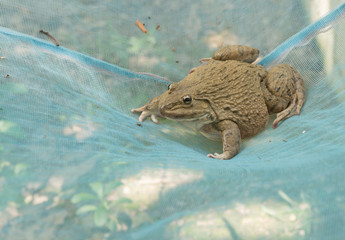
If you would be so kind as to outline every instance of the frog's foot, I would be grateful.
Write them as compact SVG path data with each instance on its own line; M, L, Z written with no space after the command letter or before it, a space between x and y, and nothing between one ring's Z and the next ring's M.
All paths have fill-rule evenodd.
M297 90L298 91L294 94L293 99L289 106L284 110L282 112L278 113L276 118L273 122L272 127L274 129L278 127L279 122L291 117L295 115L299 115L302 107L305 100L304 93Z
M210 59L211 61L211 58L202 58L201 60L200 58L201 65L198 66L191 69L190 69L188 74L190 74L196 70L198 68L207 64Z
M273 128L277 128L279 122L291 117L295 115L299 115L305 100L305 92L303 80L300 74L294 69L290 66L286 64L280 64L275 66L269 71L266 79L265 79L267 83L263 82L264 86L265 84L264 90L265 100L270 114L277 113L277 116L272 125ZM265 86L268 90L265 90Z
M217 159L224 160L228 160L232 157L231 156L229 152L227 152L220 154L216 153L212 154L209 154L206 156L212 158Z
M157 124L158 124L158 117L160 117L160 115L152 113L151 111L147 110L146 111L146 106L142 106L142 107L134 109L131 110L132 113L137 113L135 112L141 113L139 117L139 121L142 122L147 118L150 117L153 122Z
M221 131L222 135L223 147L223 153L221 154L216 153L212 154L208 154L207 157L225 160L231 159L233 157L239 152L241 144L241 137L240 130L237 124L229 120L223 120L216 124L215 126L218 131Z
M131 110L132 113L141 113L139 117L139 121L142 122L147 118L150 117L151 119L154 123L158 123L158 117L161 117L161 115L158 108L159 108L159 97L161 96L159 96L152 99L147 103L141 107L137 108Z

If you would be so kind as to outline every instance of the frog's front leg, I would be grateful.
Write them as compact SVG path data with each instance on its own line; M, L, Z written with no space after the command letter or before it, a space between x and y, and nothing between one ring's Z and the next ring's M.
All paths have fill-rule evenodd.
M145 120L147 117L151 117L151 119L154 123L158 123L158 117L162 117L158 109L158 102L159 96L158 96L149 101L149 102L141 107L134 109L131 110L132 113L137 113L135 112L141 113L139 117L139 121L141 122Z
M216 154L209 154L206 156L213 158L225 160L230 159L236 155L240 150L241 142L241 136L239 128L236 123L233 122L229 120L224 120L218 123L217 123L215 127L222 133L223 150L223 154L214 153Z

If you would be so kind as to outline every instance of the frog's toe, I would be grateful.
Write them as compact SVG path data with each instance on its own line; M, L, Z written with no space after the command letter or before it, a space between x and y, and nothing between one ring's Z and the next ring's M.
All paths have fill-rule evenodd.
M144 106L137 108L131 109L132 114L133 113L138 113L136 112L140 113L146 110L146 106L144 104Z
M139 121L142 122L147 118L152 116L151 113L152 112L147 111L143 111L139 117Z
M217 157L221 154L215 153L213 154L207 154L207 157L211 158L220 159Z
M231 158L227 155L229 154L225 154L223 153L221 154L215 153L213 154L208 154L207 157L214 158L214 159L227 160Z
M151 115L151 119L154 123L158 124L158 116L153 114Z
M212 58L202 58L199 60L203 65L208 63Z
M190 69L188 73L189 74L193 73L197 68L198 67L193 67L195 68Z

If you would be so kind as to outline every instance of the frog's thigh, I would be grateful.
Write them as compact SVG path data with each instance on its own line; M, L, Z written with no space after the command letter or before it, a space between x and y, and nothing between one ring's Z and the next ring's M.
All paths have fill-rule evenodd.
M225 61L228 60L235 60L250 63L254 62L258 57L259 55L259 50L255 48L247 46L239 45L230 45L232 46L227 46L215 52L213 56L211 57L215 60Z
M225 159L230 159L234 156L240 151L241 141L241 136L239 128L236 123L233 122L229 120L224 120L216 124L216 128L222 133L223 151L223 154L209 154L208 156L213 158L222 159L227 160Z
M295 91L295 85L292 78L290 71L283 66L285 65L277 65L269 71L264 83L265 84L264 89L266 89L266 92L264 92L267 106L270 114L280 112L285 109L288 105L290 101L290 97L291 93Z

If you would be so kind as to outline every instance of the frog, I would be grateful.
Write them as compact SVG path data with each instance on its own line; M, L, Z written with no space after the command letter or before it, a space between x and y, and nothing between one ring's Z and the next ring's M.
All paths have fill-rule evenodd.
M139 120L141 122L150 117L154 123L158 123L158 118L165 118L180 121L193 122L202 135L212 140L221 140L223 145L223 153L208 153L207 157L224 160L231 159L240 152L242 140L256 135L266 128L271 114L277 114L272 126L275 130L282 121L295 115L299 115L306 98L303 78L295 68L285 63L278 64L269 69L255 63L259 56L259 49L243 45L230 45L222 48L215 52L212 57L201 59L202 64L190 70L186 77L180 81L170 84L167 91L151 100L141 107L132 109L131 113L140 113Z

